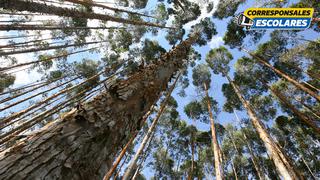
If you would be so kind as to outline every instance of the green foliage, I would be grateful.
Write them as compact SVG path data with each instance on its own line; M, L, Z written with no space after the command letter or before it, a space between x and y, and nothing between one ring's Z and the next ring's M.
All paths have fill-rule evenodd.
M236 11L237 11L239 5L245 2L245 0L220 0L218 6L217 11L214 12L213 17L215 17L219 19L228 18L226 17L234 16Z
M227 30L223 38L225 44L230 46L230 48L238 48L242 46L243 42L243 40L246 36L246 34L242 27L238 26L235 22L231 21L230 21L227 26Z
M0 92L3 92L5 89L14 84L15 78L15 76L8 74L4 73L0 73Z
M212 38L213 36L217 34L216 27L215 29L215 24L209 19L211 18L204 18L197 24L192 26L190 32L189 36L193 36L195 33L197 36L197 40L195 44L199 45L200 46L206 45Z
M217 74L222 73L224 77L230 70L229 64L233 57L232 55L225 47L221 46L218 48L210 50L208 54L206 56L206 61L211 69L212 69L214 74Z
M199 64L194 68L192 72L193 84L194 85L203 90L205 89L204 84L206 84L208 90L210 88L211 78L211 74L207 65L205 64Z

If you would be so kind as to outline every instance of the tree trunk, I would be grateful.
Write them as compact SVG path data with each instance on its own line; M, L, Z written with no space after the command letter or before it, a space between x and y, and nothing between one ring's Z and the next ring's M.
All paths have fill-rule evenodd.
M110 168L115 157L121 146L124 146L128 141L131 133L140 128L141 119L157 99L162 91L166 90L167 84L173 74L182 67L182 62L186 57L191 46L195 41L197 37L193 36L182 42L169 52L161 56L161 60L157 61L157 64L152 64L147 66L127 79L119 81L110 86L109 90L100 94L90 101L82 105L82 109L74 109L57 120L21 142L8 149L0 154L0 179L21 179L27 177L30 179L52 179L56 178L63 179L80 179L101 180L105 173L105 170Z
M230 160L232 168L235 178L235 180L238 180L238 177L237 172L232 159Z
M265 180L265 176L259 165L258 160L253 151L253 149L252 149L247 137L245 133L243 131L243 136L245 141L251 157L252 162L256 171L257 171L258 176L260 180Z
M216 174L216 178L217 180L221 180L224 179L223 169L222 162L222 158L220 149L219 145L217 141L216 133L214 125L213 114L212 116L211 106L210 102L209 97L207 86L204 82L205 93L206 91L206 96L208 99L207 103L209 115L211 128L212 136L212 144L214 155L215 162L214 165Z
M100 14L84 12L74 9L75 8L72 9L60 7L48 5L42 3L38 3L29 1L15 0L0 0L0 6L4 9L14 10L19 11L26 11L39 13L52 14L59 16L77 18L96 19L104 21L110 21L127 24L145 26L149 26L163 28L167 28L167 27L160 25L152 23L141 21L137 21L115 17L105 14Z
M113 164L112 168L108 170L108 171L104 177L104 180L109 180L116 169L118 165L127 151L127 150L133 142L135 138L138 134L139 131L137 130L133 135L125 146L121 151L119 155ZM142 121L143 121L142 123L144 124L146 120L149 116L151 113L151 111L147 111L149 112L144 116Z
M276 73L281 77L292 83L295 86L301 90L307 93L312 96L320 102L320 95L319 95L315 92L306 87L281 71L277 69L267 62L262 59L256 55L243 48L242 49L253 57L261 64L269 68Z
M58 45L46 47L32 48L27 49L19 50L12 51L0 52L0 56L14 55L16 54L29 53L41 51L44 51L56 49L64 49L70 47L78 47L88 45L100 43L106 42L108 41L97 41L93 42L78 43L70 44Z
M0 112L17 105L21 103L26 101L43 94L51 91L69 83L79 78L79 76L78 76L74 78L73 78L70 80L62 83L58 85L48 89L32 95L30 96L15 102L6 106L2 108L0 108ZM4 123L0 123L0 128L3 124ZM45 85L40 85L43 86Z
M112 10L116 12L123 12L134 15L149 17L154 18L154 17L144 14L136 12L129 11L122 9L112 7L100 4L98 4L92 1L88 1L76 0L64 0L66 1L74 3L79 4L86 6L90 6L93 7L91 6L100 7L106 9Z
M161 116L164 111L167 104L168 100L171 95L171 94L174 89L178 79L179 79L180 75L180 73L176 78L176 79L174 83L171 87L169 91L166 96L165 100L161 103L161 106L159 111L156 117L153 121L147 132L142 141L140 146L130 163L127 169L124 174L123 179L124 180L129 180L132 176L133 170L136 169L137 165L137 162L140 156L143 151L145 146L151 137Z
M25 30L29 30L27 31L34 30L72 30L96 30L103 29L101 30L108 29L127 29L124 27L83 27L61 26L54 26L38 25L34 25L22 24L24 25L18 24L19 25L15 24L5 25L1 24L0 27L0 31L6 31L19 30L17 31Z
M267 150L274 162L279 173L285 180L298 179L303 179L295 169L291 162L276 143L274 141L267 131L264 125L261 121L257 116L248 101L245 100L243 96L242 96L238 87L230 78L225 72L224 74L232 86L235 92L245 108L260 138L264 143Z
M75 54L85 52L96 49L101 48L99 47L93 47L95 48L91 48L78 51L67 53L69 54L64 54L56 56L50 57L45 59L39 60L23 63L18 64L11 66L0 68L0 72L6 71L16 68L30 65L38 63L44 62L55 59L62 58Z
M195 149L193 136L192 134L191 147L191 156L192 154L191 159L191 167L190 172L188 178L188 180L192 180L193 179L194 167L194 155Z
M320 129L314 121L301 112L292 105L289 101L281 92L276 89L272 87L269 87L269 88L274 95L279 98L280 102L281 102L286 106L301 120L311 128L315 131L314 132L320 135Z

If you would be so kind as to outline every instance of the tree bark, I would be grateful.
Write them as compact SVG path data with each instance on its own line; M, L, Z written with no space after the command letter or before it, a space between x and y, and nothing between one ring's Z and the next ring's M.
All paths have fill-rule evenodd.
M63 26L54 26L38 25L34 25L22 24L24 25L18 24L19 25L15 24L5 25L1 24L0 27L0 31L7 31L18 30L16 31L26 30L30 31L31 30L96 30L103 29L101 30L108 29L127 29L124 27L81 27Z
M34 61L23 63L17 64L12 66L0 68L0 72L6 71L16 68L25 66L38 63L45 62L51 60L65 57L75 54L85 52L96 49L100 48L98 47L93 47L95 48L91 48L78 51L67 53L69 54L66 54L55 56L40 60Z
M86 6L91 6L100 7L106 9L112 10L116 12L124 12L129 14L142 16L154 18L154 17L144 14L136 12L134 12L122 9L112 7L100 4L98 4L92 1L88 1L76 0L64 0L66 1L74 3L79 4Z
M178 79L179 79L180 73L176 78L175 82L174 83L171 87L169 91L166 96L165 100L161 103L161 106L159 111L156 117L153 121L146 134L143 139L139 148L131 161L124 174L123 179L123 180L127 180L131 179L133 171L137 166L137 162L140 156L143 151L145 146L151 137L161 116L164 111L167 104L168 100L171 95L171 94L174 89Z
M56 49L62 49L70 47L74 47L88 45L100 43L106 42L108 41L97 41L93 42L78 43L70 44L58 45L46 47L32 48L27 49L19 50L12 51L0 52L0 56L14 55L16 54L29 53L41 51L44 51Z
M182 67L182 61L186 58L191 45L195 42L198 36L192 36L178 45L171 51L162 55L157 64L151 64L142 69L131 76L127 79L119 81L111 85L108 91L104 92L97 96L92 100L82 105L81 109L74 109L49 125L43 128L23 141L19 142L10 148L0 154L0 179L22 179L26 177L30 179L82 179L99 180L105 175L105 170L110 168L115 157L121 146L124 146L128 141L132 132L141 127L140 123L144 115L158 98L160 93L165 90L172 75Z
M214 165L216 174L216 178L217 180L221 180L224 179L224 176L222 162L222 158L221 151L219 145L217 141L216 133L214 125L213 114L212 116L211 106L210 102L209 97L207 86L204 82L204 87L208 101L207 103L208 109L209 114L210 122L212 137L212 144L214 155L215 162Z
M284 154L280 148L274 141L267 131L264 125L261 121L257 116L248 101L245 100L243 96L242 96L239 88L231 79L225 72L224 74L232 86L235 92L245 108L260 138L263 142L266 148L269 155L270 155L274 162L279 173L285 180L298 179L303 179L295 169L293 165L286 155Z
M315 92L306 87L300 83L298 82L294 79L287 75L283 72L277 69L267 62L262 59L256 55L243 48L240 49L242 49L253 57L261 64L269 68L276 73L281 77L285 79L301 90L312 96L318 101L320 102L320 95L319 95Z
M169 28L164 26L152 23L141 21L137 21L110 16L105 14L101 14L91 13L79 11L73 8L73 9L59 7L55 6L47 5L42 3L38 3L30 1L14 0L0 0L0 5L3 9L7 9L19 11L26 11L39 13L52 14L59 16L69 17L76 18L97 19L104 21L110 21L127 24L145 26L149 26L163 28Z

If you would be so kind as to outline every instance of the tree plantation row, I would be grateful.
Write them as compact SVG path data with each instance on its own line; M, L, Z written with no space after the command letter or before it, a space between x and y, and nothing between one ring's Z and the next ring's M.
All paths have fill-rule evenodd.
M232 17L250 7L312 7L316 12L320 12L320 2L312 0L297 1L259 0L255 1L237 0L201 0L197 1L177 0L31 0L0 0L0 179L147 179L263 179L320 179L320 55L319 22L313 21L309 29L303 31L275 30L246 30L235 23Z

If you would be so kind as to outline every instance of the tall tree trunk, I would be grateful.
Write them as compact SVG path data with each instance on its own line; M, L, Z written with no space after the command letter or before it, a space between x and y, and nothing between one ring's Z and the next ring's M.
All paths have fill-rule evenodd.
M76 51L65 54L60 55L47 58L39 60L23 63L18 64L11 66L0 68L0 72L6 71L16 68L30 65L34 64L48 61L60 58L64 58L74 54L85 52L96 49L97 49L101 47L94 47L92 48L86 49L78 51Z
M230 160L232 168L235 178L235 180L238 180L238 177L236 169L233 162L233 159Z
M113 164L112 168L108 170L108 171L104 177L103 179L105 180L109 180L119 164L125 154L130 146L133 142L135 138L138 134L139 130L136 130L128 142L125 146L121 151L119 155L116 159L114 163ZM142 123L144 124L146 120L149 116L151 113L151 111L147 111L149 112L143 117Z
M57 45L45 47L31 48L27 49L19 50L12 51L0 52L0 56L14 55L16 54L29 53L41 51L44 51L56 49L62 49L70 47L78 47L88 45L100 43L106 42L108 41L96 41L92 42L79 43L69 44L67 43L63 45Z
M319 95L315 92L306 87L289 76L276 68L256 55L243 48L242 49L253 57L261 64L269 68L276 73L281 77L285 79L301 90L307 93L312 96L320 102L320 95Z
M145 26L149 26L163 28L167 28L167 27L160 25L152 23L141 21L137 21L115 17L105 14L100 14L84 12L77 10L73 8L73 9L66 8L43 4L44 3L39 3L35 2L18 0L0 0L0 6L4 9L14 10L19 11L25 11L41 13L50 14L55 14L53 15L68 17L77 18L96 19L104 21L110 21L127 24Z
M260 165L259 165L257 157L255 155L253 150L245 133L246 132L243 132L243 136L250 154L252 162L256 171L257 171L258 176L260 180L265 180L265 176L261 168L260 169Z
M291 162L288 158L282 151L280 148L274 141L267 131L264 125L261 121L257 116L248 101L245 100L243 96L242 96L239 88L231 79L227 74L228 73L224 73L224 77L225 75L232 86L235 92L245 108L260 138L263 142L269 154L273 160L279 173L283 178L287 180L296 179L303 179L295 169Z
M82 109L74 109L49 125L39 131L27 139L0 153L0 179L21 179L25 177L32 179L39 178L39 179L59 177L61 179L82 179L99 180L105 175L105 170L110 168L117 153L128 141L131 133L140 128L141 119L150 108L161 92L166 90L167 84L173 74L182 67L182 61L186 58L191 45L195 42L197 36L192 36L178 45L171 51L162 55L157 64L150 64L140 71L135 73L127 79L119 81L110 86L109 90L100 94L90 101L82 105Z
M315 131L314 132L320 135L320 127L318 127L318 126L315 121L314 121L304 114L294 107L289 101L281 92L276 89L272 87L270 87L270 89L274 95L278 97L281 102L286 106L301 120L311 128Z
M195 148L193 135L192 134L191 145L191 165L190 172L188 178L188 180L192 180L193 179L194 169L194 156Z
M68 26L55 26L37 25L19 24L13 24L7 25L1 24L0 27L0 31L6 31L19 30L17 31L24 30L29 30L27 31L34 30L96 30L103 29L101 30L108 29L127 29L124 27L89 27L83 26L85 27L78 26L80 27Z
M224 176L222 162L222 158L221 151L219 145L217 141L216 131L215 130L213 117L211 109L211 103L210 105L209 95L207 87L208 86L204 83L205 92L206 92L207 101L207 105L209 114L210 122L212 137L212 144L214 155L215 162L214 165L216 174L216 178L217 180L221 180L224 179Z
M126 170L123 177L123 180L129 180L132 176L133 170L136 169L137 165L137 162L140 156L143 151L145 146L151 137L161 116L164 111L167 104L168 100L171 95L171 94L174 89L178 79L179 79L180 75L180 73L176 78L175 82L174 82L166 96L164 101L161 104L161 106L157 115L153 121L147 132L142 141L137 151Z
M102 8L112 10L116 12L123 12L134 15L149 17L153 18L153 17L148 15L136 12L134 12L122 9L112 7L100 4L98 4L92 1L88 1L76 0L64 0L66 1L74 3L92 7L93 6Z

